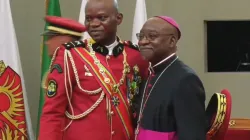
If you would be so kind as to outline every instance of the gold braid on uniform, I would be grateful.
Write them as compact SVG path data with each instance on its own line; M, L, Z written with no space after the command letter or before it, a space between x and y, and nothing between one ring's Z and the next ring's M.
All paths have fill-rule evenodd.
M53 54L49 68L48 72L47 70L42 79L42 85L41 85L43 89L47 90L48 89L47 84L48 80L47 82L48 78L49 71L51 71L51 67L54 61L58 51L60 47L57 47Z
M86 90L81 87L78 73L76 66L71 53L69 50L66 50L66 52L69 58L72 65L73 70L75 77L76 82L80 90L90 95L94 95L99 93L103 90L102 89L101 87L95 90L89 91L90 90Z
M224 94L218 93L214 93L209 103L208 108L206 111L207 113L210 112L208 113L213 113L212 108L213 110L216 104L217 106L217 108L216 115L210 128L208 132L207 133L208 138L210 138L207 140L212 140L213 138L216 134L220 128L225 118L226 110L226 105L227 101L226 100L226 96Z
M71 52L69 50L65 50L65 55L64 53L65 60L65 64L66 68L65 68L68 73L68 74L65 75L69 75L68 59L68 57L72 66L76 82L79 89L84 92L90 95L95 95L99 93L101 93L101 94L98 100L88 109L84 112L78 115L74 115L74 113L73 108L71 103L72 89L71 90L69 95L68 91L69 90L66 90L66 91L69 103L69 105L71 109L72 115L67 111L66 110L65 114L71 121L72 123L72 120L76 120L84 117L91 113L97 106L101 103L105 96L105 93L103 92L101 87L95 90L91 91L83 89L80 83L78 72L73 58ZM69 76L68 78L68 81L71 86L71 81ZM67 89L67 86L66 84L65 87ZM71 44L75 44L73 43L71 42ZM67 128L70 124L66 127Z

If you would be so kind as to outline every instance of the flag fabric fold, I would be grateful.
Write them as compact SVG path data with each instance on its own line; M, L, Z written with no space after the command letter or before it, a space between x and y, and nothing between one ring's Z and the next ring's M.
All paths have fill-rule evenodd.
M28 104L27 93L25 88L25 84L23 75L22 68L17 40L11 12L10 1L8 0L0 0L0 15L1 19L0 26L0 83L0 139L3 140L15 140L13 139L20 140L33 140L34 138L31 120L29 108Z
M82 0L80 11L79 18L79 22L84 25L85 19L85 10L86 4L88 0ZM90 37L91 36L87 33L89 32L84 32L83 35L83 39L89 39Z
M47 38L45 35L42 39L41 50L41 81L40 96L39 105L38 116L38 120L36 132L36 136L38 139L39 133L40 123L40 119L45 98L45 90L43 86L43 81L47 75L47 71L48 71L51 60L51 59L49 56L47 50L48 52L47 46L43 43L46 42ZM45 0L45 8L46 14L44 15L57 16L61 16L61 13L59 0ZM46 23L45 24L44 30L46 30L49 25L50 24Z
M146 5L145 0L137 0L136 3L134 18L133 23L132 38L132 42L136 44L138 43L137 36L136 38L136 33L139 33L143 25L146 21L147 20L147 16Z

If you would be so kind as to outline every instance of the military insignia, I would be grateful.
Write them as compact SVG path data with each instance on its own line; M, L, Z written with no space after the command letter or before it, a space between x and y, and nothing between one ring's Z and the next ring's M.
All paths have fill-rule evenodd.
M98 44L93 44L92 47L94 51L99 53L105 56L108 55L109 51L105 46L102 46Z
M127 88L128 86L127 91L127 96L128 102L131 106L134 99L135 96L139 94L139 88L141 81L141 77L139 72L139 68L136 64L133 68L133 74L130 78L130 80L127 76Z
M70 48L81 47L85 47L85 43L82 41L78 41L80 40L76 41L65 43L62 45L68 50L72 49Z
M51 68L50 73L51 73L55 70L57 70L58 73L62 73L63 71L60 65L58 64L54 64Z
M112 86L112 91L115 93L119 92L118 91L118 86L119 85L115 84Z
M92 73L88 72L85 72L85 76L91 77L92 75L93 77Z
M127 98L130 99L129 97L131 93L131 82L129 78L127 77L126 77L127 91Z
M125 44L126 45L131 48L136 50L139 51L139 46L135 44L134 44L130 41L126 41L124 42Z
M118 45L114 47L113 52L113 54L115 57L119 55L123 52L124 48L124 44L120 43Z
M52 97L56 95L57 89L57 85L56 81L52 80L51 79L48 83L48 88L47 95L48 97Z
M126 74L130 73L130 68L128 64L127 66L126 64L125 69Z
M103 53L104 49L103 47L98 46L96 49L100 50L101 53Z
M113 96L111 102L112 100L112 104L116 107L120 104L119 98L117 96Z

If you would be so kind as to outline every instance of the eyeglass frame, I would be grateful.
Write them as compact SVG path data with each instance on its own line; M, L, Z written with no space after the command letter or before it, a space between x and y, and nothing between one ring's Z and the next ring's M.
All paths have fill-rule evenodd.
M175 35L173 33L169 34L170 33L166 34L168 33L158 33L157 32L156 37L152 38L153 37L149 37L149 33L148 35L143 35L141 39L140 39L139 35L143 33L136 33L136 36L139 41L141 41L145 36L146 40L151 41L155 40L157 38L162 35L170 36L171 35Z

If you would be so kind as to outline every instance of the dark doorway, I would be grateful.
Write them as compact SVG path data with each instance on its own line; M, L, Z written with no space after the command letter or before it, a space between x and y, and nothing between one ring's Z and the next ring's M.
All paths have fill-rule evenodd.
M246 71L250 71L250 21L206 21L207 39L207 68L208 72L233 72Z

